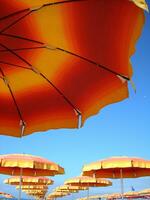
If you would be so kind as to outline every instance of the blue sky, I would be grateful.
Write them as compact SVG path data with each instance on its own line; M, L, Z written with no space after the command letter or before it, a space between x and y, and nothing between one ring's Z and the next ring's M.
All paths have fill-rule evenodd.
M49 187L49 192L56 186L63 184L64 180L80 174L83 164L112 156L118 156L123 155L141 157L146 159L150 159L150 102L150 66L149 62L150 56L150 19L149 14L146 13L146 21L142 36L137 43L135 55L131 59L132 61L134 72L133 80L137 89L137 93L135 94L129 82L130 97L122 102L105 107L99 114L87 120L83 128L78 130L55 130L36 134L20 139L10 137L0 136L0 154L19 153L26 153L41 156L58 163L65 168L66 174L62 176L52 177L55 182L54 186ZM125 191L130 190L132 185L137 190L150 187L150 177L145 178L125 180ZM95 189L91 189L91 194L110 192L114 191L115 192L120 191L120 181L115 179L113 187ZM17 193L13 186L8 186L1 183L8 176L0 175L0 190L11 193L17 196ZM85 192L79 194L81 195L74 195L71 197L67 197L64 199L73 199L78 196L84 196Z

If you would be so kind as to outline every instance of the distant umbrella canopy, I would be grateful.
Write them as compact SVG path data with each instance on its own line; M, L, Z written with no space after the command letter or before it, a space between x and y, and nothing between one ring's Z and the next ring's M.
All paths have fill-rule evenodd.
M63 185L58 187L57 188L56 186L55 191L69 191L71 193L77 192L81 190L88 190L88 187L74 186L67 185Z
M30 185L34 186L39 185L37 186L52 185L53 183L54 182L50 179L46 177L41 177L23 176L21 180L22 187L23 186L32 186ZM19 176L15 177L14 178L13 176L9 178L4 180L4 182L5 184L16 185L16 186L20 184L20 178Z
M127 81L131 79L132 75L132 71L130 59L135 50L135 44L141 33L144 22L144 13L143 9L148 10L147 6L144 0L53 0L1 0L0 13L0 134L21 137L39 131L45 131L50 129L65 128L76 128L83 125L87 118L99 112L100 109L109 104L120 101L128 97L128 85Z
M47 199L56 198L58 198L70 195L70 193L66 192L54 192L50 193L47 197Z
M46 185L32 185L28 184L30 185L22 185L21 188L23 190L38 190L39 189L40 190L45 189L43 190L48 189L48 186ZM20 189L20 186L16 186L16 189Z
M112 184L112 182L106 179L97 178L85 176L78 176L80 177L75 177L70 179L66 181L65 182L66 185L74 186L87 187L104 187L111 186Z
M64 174L64 169L60 166L59 165L44 158L36 156L25 154L10 154L6 155L0 155L0 173L2 174L22 176L22 175L27 176L53 176L59 174Z

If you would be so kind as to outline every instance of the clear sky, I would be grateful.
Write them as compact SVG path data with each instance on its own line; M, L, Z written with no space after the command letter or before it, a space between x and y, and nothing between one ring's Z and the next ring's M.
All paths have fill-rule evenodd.
M129 82L130 97L122 102L105 107L99 114L87 120L83 128L78 130L56 130L39 133L19 139L11 137L0 136L0 154L19 153L26 153L41 156L58 163L65 168L66 174L62 176L52 177L55 182L54 186L49 187L49 192L56 186L62 185L65 179L80 175L83 164L112 156L118 156L123 155L141 157L146 159L150 159L150 61L149 63L150 55L150 19L149 14L146 13L146 23L142 35L137 44L135 54L131 59L132 61L134 72L133 80L137 89L137 93L135 94ZM132 179L125 180L125 191L130 190L132 185L137 190L150 187L150 177L146 178ZM95 189L91 189L91 194L110 192L114 191L115 192L120 191L119 180L115 180L113 187ZM1 183L8 176L0 175L0 190L11 193L17 196L14 186L8 186ZM73 199L78 196L78 197L87 194L84 192L77 195L72 195L72 197L66 197L63 199Z

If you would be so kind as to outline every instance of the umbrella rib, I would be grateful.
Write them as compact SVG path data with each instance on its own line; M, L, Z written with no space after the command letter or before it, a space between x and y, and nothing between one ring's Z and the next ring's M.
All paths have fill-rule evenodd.
M35 43L43 45L46 45L42 47L45 48L52 50L59 50L66 53L79 58L82 60L83 60L98 67L103 69L109 71L109 72L121 77L126 80L129 81L130 81L130 78L123 75L113 70L112 70L109 68L96 62L92 60L82 56L70 51L64 49L59 47L51 48L49 48L49 45L47 45L44 43L40 41L34 40L24 37L21 36L8 34L2 33L2 35L15 38L18 39L24 40Z
M7 15L0 18L0 21L3 21L4 20L12 17L22 13L25 12L29 11L31 9L27 8L26 9L20 10Z
M8 88L12 98L15 106L20 119L21 125L20 123L21 127L21 136L23 136L24 129L25 127L25 123L23 119L22 114L18 105L15 97L11 87L7 79L6 78L4 71L0 68L0 71L3 77L3 79Z
M12 66L21 68L31 70L31 68L29 68L19 65L7 62L3 61L0 60L1 65L2 64L5 64L9 66L9 65Z
M1 30L0 29L0 33L2 33L9 29L10 28L14 25L16 24L27 16L31 14L33 11L30 11L28 12L24 15L19 18L11 23L7 26Z
M78 127L80 127L81 119L81 113L68 98L64 95L62 91L57 88L46 76L33 66L25 59L21 56L16 53L12 50L8 48L8 47L3 44L0 43L1 46L7 50L12 54L21 60L30 67L31 67L31 70L39 75L43 78L57 91L64 99L73 109L77 115L78 117ZM23 119L22 122L24 122Z
M97 66L105 70L109 71L109 72L122 77L124 79L128 81L131 80L129 78L119 73L115 72L115 71L108 68L102 65L97 63L94 61L82 56L69 51L61 48L60 47L56 47L56 49L57 49L64 52L79 58L82 60L87 61L87 62Z
M35 47L31 47L23 48L18 48L12 49L10 50L17 51L23 51L37 49L41 49L46 47L44 46L39 46ZM8 52L8 50L4 49L6 50L0 50L0 52Z
M77 2L84 1L88 1L86 0L63 0L65 1L58 2L48 3L41 5L41 6L34 9L35 8L28 8L14 12L0 18L0 21L3 21L4 20L12 17L22 13L24 12L31 11L37 11L44 7L58 5L69 3Z
M0 34L4 36L18 39L23 40L30 42L39 44L43 45L46 44L40 41L35 40L28 38L17 35L10 34L6 33L0 33Z

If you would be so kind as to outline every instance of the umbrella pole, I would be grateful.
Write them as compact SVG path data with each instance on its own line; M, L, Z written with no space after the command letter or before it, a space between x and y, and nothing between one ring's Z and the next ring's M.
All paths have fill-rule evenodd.
M88 186L87 195L87 199L89 200L89 188Z
M21 192L22 180L22 168L20 168L20 176L19 189L19 195L18 200L21 200Z
M124 199L124 188L123 175L123 171L124 170L120 169L120 173L121 187L121 198Z

